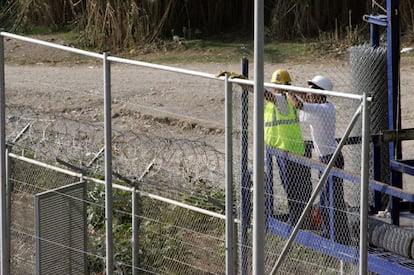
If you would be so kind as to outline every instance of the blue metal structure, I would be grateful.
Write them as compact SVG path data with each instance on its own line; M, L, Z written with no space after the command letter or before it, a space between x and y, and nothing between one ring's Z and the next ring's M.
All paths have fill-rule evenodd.
M314 233L303 230L300 231L295 240L295 242L312 249L351 263L358 264L358 250L357 248L339 244L330 239L324 238ZM370 248L368 256L368 270L381 274L414 274L414 260L406 258L378 248ZM268 175L266 184L267 198L266 208L267 217L266 222L268 231L284 238L288 238L294 228L290 226L274 217L273 211L272 180L272 158L279 154L279 150L272 148L266 148L266 170ZM405 192L400 188L374 180L370 180L369 184L370 188L374 190L408 202L414 202L414 194ZM290 155L289 158L293 161L299 162L308 166L317 171L322 171L326 169L326 165L314 160L304 157ZM330 175L340 177L354 184L360 184L361 180L359 175L351 174L339 169L332 169ZM357 138L350 138L348 144L354 144L359 142Z
M387 15L366 16L365 20L371 24L371 43L375 48L379 43L379 37L378 27L386 27L387 31L387 43L388 53L387 57L388 93L388 112L389 116L388 121L389 130L398 135L401 129L401 111L399 103L400 87L399 75L400 55L400 39L399 16L399 0L387 0ZM406 161L401 162L402 156L401 139L397 138L389 141L389 157L391 166L387 169L390 169L390 184L395 187L402 188L402 172L411 172L408 170L403 170L402 167L407 165ZM392 224L399 225L400 205L401 198L391 197L390 200ZM377 176L381 168L377 161L378 151L374 149L374 177ZM377 192L375 195L376 210L380 208L379 194Z

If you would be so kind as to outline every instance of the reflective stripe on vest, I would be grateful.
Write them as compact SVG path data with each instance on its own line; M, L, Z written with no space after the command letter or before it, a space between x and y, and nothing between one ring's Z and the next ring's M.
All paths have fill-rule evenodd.
M265 122L265 127L269 127L274 126L286 124L292 124L299 123L299 119L298 117L294 119L288 120L277 120L276 117L276 112L274 112L274 116L273 120L269 122Z
M296 110L293 105L289 101L287 104L287 110L285 115L282 115L273 103L267 101L265 111L265 119L264 123L265 129L265 141L267 145L301 155L304 155L305 149L298 116Z

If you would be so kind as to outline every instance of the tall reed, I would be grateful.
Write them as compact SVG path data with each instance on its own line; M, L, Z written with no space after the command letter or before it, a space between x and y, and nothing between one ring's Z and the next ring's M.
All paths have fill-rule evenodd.
M116 51L150 44L167 39L172 39L172 35L178 35L190 39L201 33L206 36L214 36L229 33L238 35L243 39L251 39L253 28L253 5L251 0L230 0L226 1L208 0L67 0L63 1L49 0L5 0L0 3L0 20L2 27L12 31L30 32L35 27L41 26L53 31L74 30L78 32L80 45L103 50ZM352 29L364 30L368 23L362 21L363 14L378 13L385 13L381 8L386 6L386 0L377 0L378 5L373 5L372 0L340 0L336 1L326 0L265 0L265 15L266 33L270 39L305 39L315 37L319 37L322 32L332 33L335 39L347 39L350 33L355 33ZM406 38L414 40L414 7L411 1L400 1L401 29Z

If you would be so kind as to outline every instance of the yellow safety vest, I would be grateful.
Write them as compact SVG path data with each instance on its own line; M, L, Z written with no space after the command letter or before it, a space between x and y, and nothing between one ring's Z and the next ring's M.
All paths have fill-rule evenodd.
M282 114L279 109L271 102L267 101L264 113L264 132L265 142L268 146L280 149L301 155L304 155L305 151L305 147L299 122L299 118L295 108L291 102L287 101L287 110Z

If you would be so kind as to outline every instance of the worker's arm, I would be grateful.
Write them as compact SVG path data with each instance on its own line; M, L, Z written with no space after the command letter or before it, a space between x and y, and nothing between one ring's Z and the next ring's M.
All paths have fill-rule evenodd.
M269 101L276 105L277 107L277 104L276 95L269 91L265 89L264 92L264 96L265 100Z
M297 98L297 96L293 93L287 93L287 97L290 102L294 105L296 109L302 110L303 108L303 102Z
M227 74L228 74L230 79L237 78L246 79L248 78L240 74L234 72L230 72L223 70L214 75L217 77L221 77ZM277 105L277 103L276 96L271 92L265 89L264 90L264 98L268 101L272 102L273 104ZM243 90L245 90L252 93L253 91L254 93L254 88L252 85L246 84L239 84Z
M276 105L277 105L277 102L275 94L265 89L264 90L264 99L273 103ZM239 84L242 88L242 89L247 91L251 93L255 92L254 91L254 87L252 85L240 84Z

